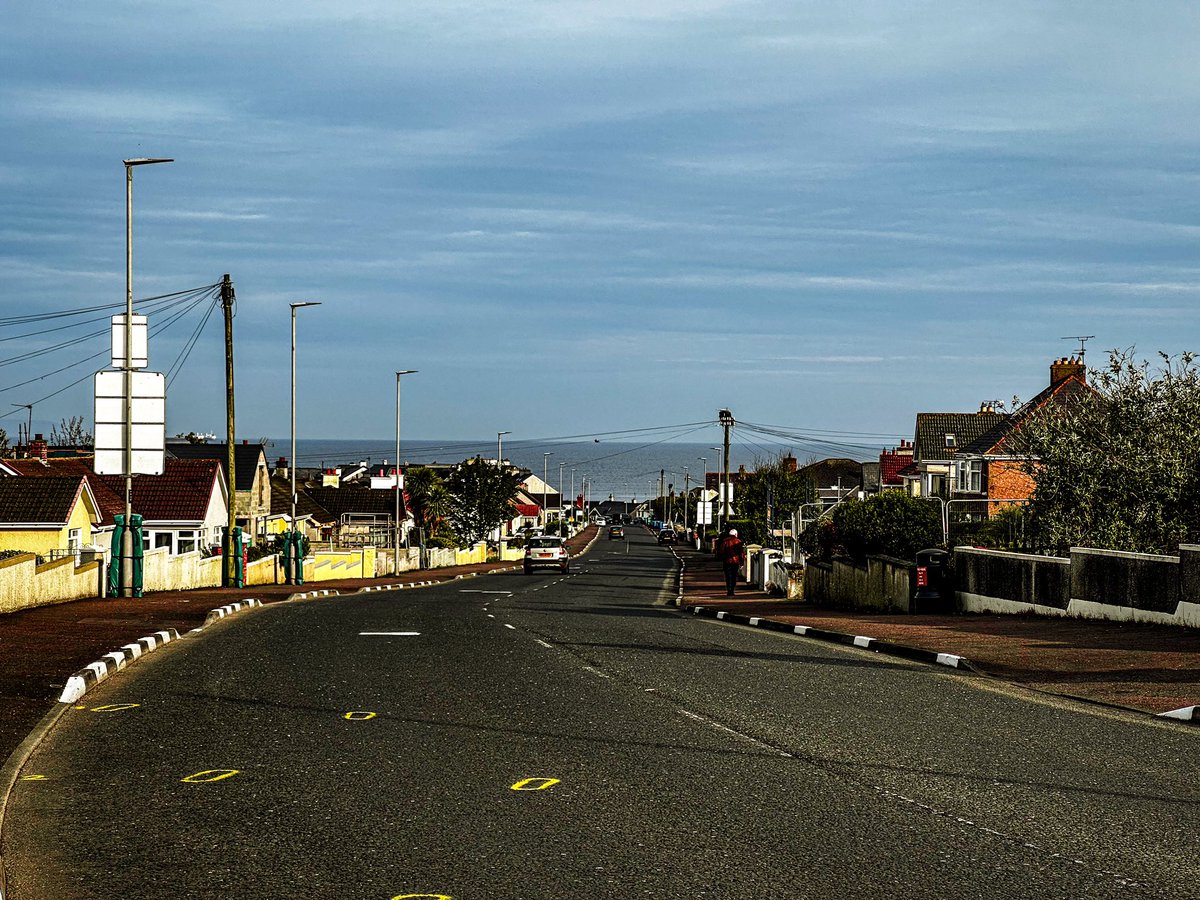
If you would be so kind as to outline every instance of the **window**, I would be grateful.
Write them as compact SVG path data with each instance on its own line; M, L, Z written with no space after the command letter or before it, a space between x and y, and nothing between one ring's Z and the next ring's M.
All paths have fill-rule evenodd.
M955 434L951 433L947 433L945 436L945 448L956 448L956 438Z
M169 550L172 546L172 532L153 532L153 547L156 549L165 547Z
M957 491L965 493L983 493L982 479L983 461L977 460L960 460L957 465Z
M78 551L82 545L82 536L81 529L77 528L71 528L68 533L68 549L72 551Z
M177 553L181 554L195 551L198 547L198 540L199 532L192 530L178 532L178 548Z

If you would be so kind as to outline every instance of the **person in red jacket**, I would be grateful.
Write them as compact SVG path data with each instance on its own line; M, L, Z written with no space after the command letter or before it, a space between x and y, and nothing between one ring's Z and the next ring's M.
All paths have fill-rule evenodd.
M737 529L730 529L726 535L720 540L716 548L716 556L722 562L727 592L727 596L734 596L738 572L744 561L744 543L739 539Z

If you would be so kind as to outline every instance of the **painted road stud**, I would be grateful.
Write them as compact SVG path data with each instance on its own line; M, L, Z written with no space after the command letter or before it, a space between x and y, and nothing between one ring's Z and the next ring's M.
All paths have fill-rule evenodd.
M452 895L440 894L418 893L420 894L405 894L396 896L391 900L453 900Z
M180 780L184 783L210 783L223 780L238 774L240 770L205 770L192 774Z
M561 783L559 779L539 777L531 777L519 781L511 786L511 790L518 791L537 791L544 790L554 785Z
M376 717L377 713L370 711L351 711L344 714L344 719L351 721L364 721L372 719Z
M43 775L28 775L20 777L22 782L31 782L48 780L49 776Z

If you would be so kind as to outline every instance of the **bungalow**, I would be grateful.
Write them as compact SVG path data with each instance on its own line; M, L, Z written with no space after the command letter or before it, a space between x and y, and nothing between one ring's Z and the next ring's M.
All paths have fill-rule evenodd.
M52 558L74 554L93 542L93 529L100 520L98 505L87 478L82 476L48 476L37 478L0 478L0 550L21 551Z
M1008 414L996 412L990 404L983 404L977 413L917 413L912 459L913 473L904 477L913 496L949 498L954 490L955 464L959 451L1008 418Z
M234 447L235 483L233 487L236 523L256 542L265 534L267 518L271 511L270 475L264 444L243 441ZM228 447L226 443L196 443L168 439L166 446L167 456L182 460L201 460L214 461L220 464L227 485L229 480L227 471Z
M222 533L228 522L228 494L223 468L217 461L202 459L181 459L166 457L163 475L139 475L133 479L132 510L143 519L143 545L145 549L167 548L170 554L176 555L199 550L214 550L221 545ZM124 476L103 475L93 477L112 491L124 491Z

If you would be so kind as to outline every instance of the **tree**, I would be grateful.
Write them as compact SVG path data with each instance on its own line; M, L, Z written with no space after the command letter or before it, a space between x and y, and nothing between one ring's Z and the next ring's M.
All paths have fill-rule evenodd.
M450 512L450 494L434 470L426 467L413 467L404 475L405 493L410 510L418 527L422 528L427 539L441 532Z
M1041 546L1064 555L1072 545L1152 553L1171 553L1181 544L1200 540L1200 371L1191 352L1175 357L1160 353L1157 369L1135 359L1132 350L1111 351L1106 368L1090 373L1094 393L1069 406L1031 417L1021 430L1019 445L1035 487L1029 509L1030 523Z
M69 419L61 419L59 426L52 428L49 439L50 445L81 447L94 445L93 435L84 428L85 419L81 416L74 416Z
M902 491L888 490L864 500L850 500L837 507L828 518L822 518L807 528L802 543L808 552L827 557L841 553L861 562L869 555L883 555L912 560L917 551L939 545L943 538L939 506L927 500L911 497Z
M756 470L747 476L739 486L737 504L741 509L741 518L758 523L770 542L766 527L769 508L772 527L779 528L789 522L792 516L802 505L815 499L815 491L808 477L796 471L793 458L782 453L776 458L768 462L756 462Z
M509 503L515 498L522 479L519 473L509 467L484 462L479 456L461 463L452 470L444 483L449 495L449 521L467 546L483 540L488 533L510 518L512 511Z
M7 432L4 428L0 428L0 457L6 457L9 455L10 447L10 441Z

